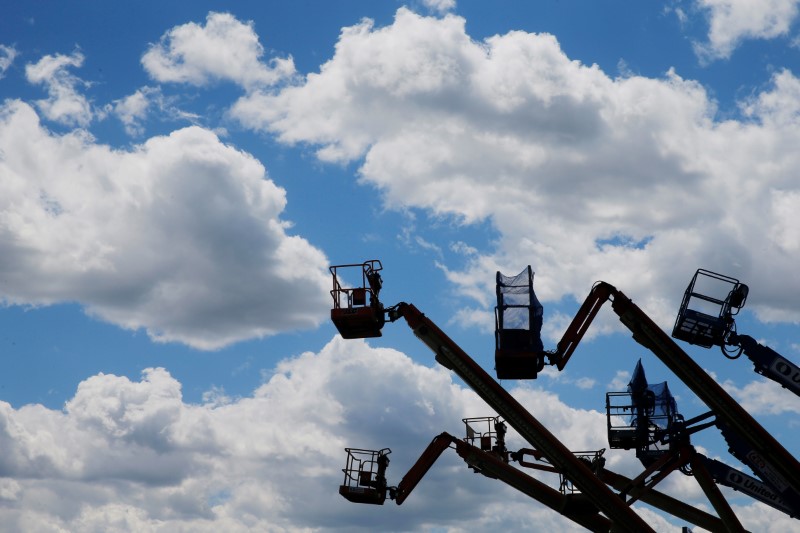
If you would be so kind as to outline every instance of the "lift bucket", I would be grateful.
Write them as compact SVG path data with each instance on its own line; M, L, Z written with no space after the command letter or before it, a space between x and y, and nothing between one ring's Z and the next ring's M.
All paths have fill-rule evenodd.
M543 309L533 290L533 273L530 266L516 276L508 277L497 271L496 278L497 305L495 309L496 326L495 335L496 340L495 367L498 379L535 379L544 365L544 352L540 334L542 325Z
M702 269L698 269L686 290L672 333L672 337L706 348L725 345L725 341L734 324L733 316L743 307L749 288L736 279Z
M607 429L609 446L613 449L636 449L646 443L647 434L641 431L641 427L636 424L635 420L631 420L634 406L631 392L606 392L606 399Z
M684 419L677 411L677 405L665 381L654 384L648 383L640 359L636 366L626 392L606 392L606 409L609 446L613 449L635 449L637 458L647 467L671 449L671 443L662 447L659 443L662 434L668 434L675 423Z
M387 494L387 484L385 472L389 462L388 455L392 451L387 448L380 450L368 450L352 448L346 448L347 456L346 466L343 470L344 474L344 482L339 488L339 494L351 502L366 504L381 505L385 502Z
M331 319L342 337L346 339L380 337L382 328L385 322L384 309L378 298L382 284L379 272L383 268L379 260L371 260L360 264L354 264L331 266L330 271L333 277L333 287L331 294L334 304L331 310ZM341 282L339 274L342 269L355 270L359 271L360 282L352 287L344 287Z
M485 452L492 452L496 454L508 463L508 452L505 445L505 437L507 430L505 423L501 421L499 417L475 417L462 419L465 425L466 431L466 435L463 440L472 446L476 447Z

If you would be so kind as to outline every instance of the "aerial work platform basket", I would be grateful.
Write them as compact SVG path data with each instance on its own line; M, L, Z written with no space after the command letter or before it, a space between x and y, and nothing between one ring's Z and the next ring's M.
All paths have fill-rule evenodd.
M529 265L524 271L514 277L508 277L497 271L496 278L497 305L495 309L496 327L495 336L496 340L495 367L498 379L534 379L544 366L544 350L540 335L543 317L543 307L538 300L533 290L533 271Z
M388 456L392 451L388 448L377 450L368 450L352 448L345 448L347 455L346 465L344 469L344 481L339 490L339 494L354 503L381 505L385 502L387 494L387 483L385 475L389 462Z
M465 418L461 420L465 424L466 434L463 440L467 443L478 448L483 451L488 452L493 452L507 463L509 458L505 445L505 437L507 430L506 424L498 417L475 417L471 418Z
M378 298L382 285L382 281L379 272L382 268L381 262L377 260L370 260L363 263L331 266L330 271L333 277L333 287L330 293L333 299L333 307L330 312L332 321L343 338L348 339L380 337L385 321L384 309ZM343 287L338 272L343 269L359 271L360 280L354 287Z
M674 424L682 422L683 418L677 411L677 405L666 382L653 384L648 383L640 359L625 392L606 392L606 409L609 446L613 449L635 449L637 458L647 467L671 449L672 441L668 439L668 445L660 444L664 437L671 434Z
M736 279L703 269L698 269L685 292L672 334L674 338L706 348L716 345L723 346L734 325L733 317L744 306L749 288Z

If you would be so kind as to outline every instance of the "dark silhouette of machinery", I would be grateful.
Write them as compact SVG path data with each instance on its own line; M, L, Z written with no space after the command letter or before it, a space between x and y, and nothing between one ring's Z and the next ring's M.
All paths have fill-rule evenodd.
M382 285L382 280L379 273L383 266L379 260L371 260L360 264L341 265L329 267L333 277L333 287L330 293L333 299L334 305L331 311L331 319L342 337L346 339L380 337L382 328L385 322L385 315L383 307L378 298ZM343 287L337 272L340 268L350 271L358 268L361 282L353 287Z
M749 291L749 287L734 278L698 268L685 292L672 334L674 338L705 348L718 345L727 358L736 359L743 353L750 359L756 372L778 383L796 394L800 395L800 368L770 348L762 345L749 336L737 334L735 317L745 304Z
M388 488L385 474L389 463L388 455L392 452L388 448L377 450L368 450L353 448L346 448L347 456L347 463L343 471L345 475L344 481L339 490L340 494L350 501L357 503L373 504L382 505L386 498Z
M717 425L716 420L704 421L714 416L712 411L686 421L679 411L666 382L651 384L647 382L642 364L640 359L625 392L607 392L606 405L609 443L611 448L635 449L637 456L646 469L636 480L648 487L652 487L672 472L676 470L697 478L700 485L728 528L732 530L741 530L741 525L732 510L714 484L728 486L791 516L798 515L797 506L783 500L779 494L767 484L720 461L706 457L695 450L690 441L691 435Z
M467 436L459 439L445 432L435 437L396 486L386 486L385 469L378 473L378 458L387 456L390 450L359 450L347 448L347 461L344 470L344 484L339 487L339 493L352 502L383 505L388 498L401 506L446 449L453 449L475 473L500 481L525 494L591 531L604 532L614 530L614 523L599 512L592 499L578 489L565 474L551 464L539 450L524 448L514 452L507 451L505 444L506 425L499 417L463 418ZM644 494L625 477L605 469L604 449L595 451L573 452L574 457L588 468L600 480L610 485L625 487L646 502L713 531L722 530L723 524L720 519L653 489ZM558 490L511 465L515 462L523 467L558 475ZM375 491L378 485L383 492Z
M648 384L641 361L638 360L633 376L625 392L607 392L606 397L606 409L608 429L608 439L610 447L614 449L635 449L637 456L646 468L662 455L662 440L667 440L663 444L669 449L676 443L674 438L663 439L663 435L674 435L675 426L683 423L683 418L677 411L676 403L666 383Z
M495 367L498 379L534 379L544 366L544 350L540 335L543 321L543 307L537 299L533 289L533 271L529 266L515 277L506 277L498 271L496 275L496 283L497 305L495 309L495 319L496 323L495 334L496 345L495 356Z
M511 485L593 531L653 531L633 509L634 502L643 501L710 531L742 530L741 525L715 484L727 484L754 497L760 492L765 499L778 499L782 504L776 507L793 516L800 514L800 464L630 299L608 283L596 282L554 351L541 351L536 319L541 324L541 306L532 291L533 272L529 268L513 279L498 274L498 306L496 312L496 364L499 377L535 378L545 363L563 369L602 305L607 301L636 341L650 350L710 408L709 412L685 421L678 411L665 383L658 386L647 384L641 364L625 393L610 393L606 400L610 447L635 450L646 470L633 480L607 470L601 464L599 452L574 454L414 305L403 302L386 308L378 301L380 261L372 260L365 263L332 267L334 308L331 317L344 338L377 337L385 323L404 319L415 335L434 352L436 361L454 372L533 447L507 453L498 436L476 446L469 436L459 440L445 433L437 436L396 488L385 484L388 449L376 451L350 449L341 494L353 502L383 504L387 495L400 505L445 449L452 446L474 470ZM676 469L693 473L719 516L701 512L653 489L654 485ZM757 479L702 457L689 445L690 434L717 425L731 448L733 454L756 473ZM521 465L560 474L560 490L555 490L508 464L511 460ZM337 276L344 266L361 270L362 285L343 289ZM744 305L746 288L728 300L730 313ZM730 340L732 328L725 323L716 325ZM524 319L518 323L508 319L509 314L520 311ZM353 297L362 289L371 301ZM546 465L532 463L524 458L529 455ZM506 331L521 330L510 334L511 344L505 341ZM752 491L741 490L748 484Z

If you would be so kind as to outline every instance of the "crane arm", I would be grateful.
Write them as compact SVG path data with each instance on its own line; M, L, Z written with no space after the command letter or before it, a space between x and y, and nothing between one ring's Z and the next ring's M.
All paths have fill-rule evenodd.
M453 341L412 304L400 303L389 311L390 321L403 317L416 336L433 351L438 362L453 371L517 431L524 438L544 455L552 465L559 469L601 511L620 529L636 532L654 531L647 523L599 479L586 464L577 458L553 435Z
M614 288L605 282L595 284L560 340L554 353L549 353L551 364L555 364L560 372L563 369L603 304L609 299Z
M756 454L768 465L770 471L780 472L785 482L784 486L774 485L785 498L791 500L800 490L800 463L710 376L635 304L621 292L611 287L612 308L622 322L632 333L635 340L650 350L712 410L720 424L729 428ZM772 482L771 478L763 481Z
M770 348L762 345L750 336L731 333L727 339L727 343L741 347L744 353L754 365L755 371L776 382L800 396L800 368L796 365Z
M698 454L698 459L702 462L713 479L717 483L734 489L793 517L798 515L798 511L794 510L768 485L751 476L725 464L717 460Z
M529 475L510 465L493 453L484 451L459 439L456 443L456 452L468 465L487 477L499 480L545 505L591 531L600 532L616 531L612 526L612 522L607 518L599 514L596 507L587 508L578 501L585 495L581 494L566 495Z
M567 330L552 358L561 371L602 305L608 300L612 300L612 308L622 322L632 333L635 340L650 350L706 404L710 407L720 422L735 431L748 447L767 463L770 471L782 472L786 482L784 486L775 486L786 499L792 501L800 490L800 463L779 443L711 377L690 357L630 299L610 284L601 281L596 283ZM793 375L794 369L788 366L781 366L781 372L787 373L795 379L800 380L800 369ZM759 350L750 346L751 353Z
M453 446L460 457L475 471L493 479L497 479L551 508L591 531L608 533L611 529L611 521L597 512L596 508L587 512L585 506L580 508L573 503L572 498L511 466L495 453L483 450L444 432L434 438L400 482L396 488L390 488L390 495L400 506L414 489L436 461L447 448Z
M440 456L452 443L459 442L455 437L445 432L435 437L400 482L394 491L392 498L396 501L397 505L401 505Z
M702 459L695 454L690 462L693 474L695 478L709 499L709 500L725 525L727 531L744 533L745 530L722 494L710 473L708 472Z

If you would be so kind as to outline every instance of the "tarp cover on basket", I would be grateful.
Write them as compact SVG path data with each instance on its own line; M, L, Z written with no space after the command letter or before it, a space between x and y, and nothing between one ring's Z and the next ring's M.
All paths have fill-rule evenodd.
M534 379L542 368L544 363L543 344L541 340L541 332L543 316L543 307L536 297L533 288L533 272L530 265L516 276L508 277L497 271L496 278L497 305L495 309L496 326L495 335L496 340L495 365L498 379Z

